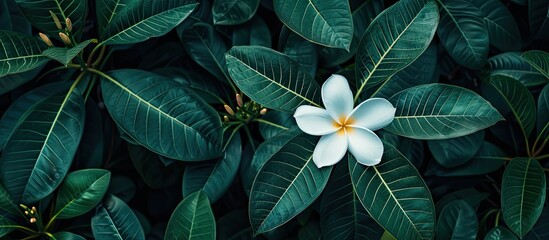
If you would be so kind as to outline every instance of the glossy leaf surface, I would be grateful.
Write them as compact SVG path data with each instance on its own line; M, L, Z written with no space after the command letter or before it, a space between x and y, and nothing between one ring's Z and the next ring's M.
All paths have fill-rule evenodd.
M216 226L214 217L207 195L202 191L198 191L184 198L174 211L168 223L164 239L167 240L184 240L205 239L203 240L211 239L215 239L216 235Z
M502 51L515 51L520 49L522 41L519 28L512 14L502 2L498 0L488 0L484 1L468 1L477 7L480 11L486 27L488 31L490 44Z
M217 0L213 2L212 13L214 24L219 25L237 25L245 22L251 19L255 13L259 5L260 0Z
M130 207L123 201L117 197L112 195L107 195L100 206L96 209L96 213L91 220L91 226L94 238L96 239L115 240L126 239L141 240L145 239L144 231L138 219Z
M514 52L507 52L491 57L488 61L485 71L488 71L489 76L500 75L509 77L517 80L527 87L548 83L549 79L538 71L523 58L522 58L520 53Z
M478 228L478 222L477 217L473 208L466 202L462 200L455 200L457 201L450 202L442 211L438 220L437 224L436 235L436 239L468 239L472 240L476 239Z
M0 51L0 78L10 74L20 73L31 70L47 62L48 58L41 53L47 46L38 39L24 34L13 32L0 30L0 44L2 51ZM21 82L17 85L23 84Z
M53 47L51 47L43 51L42 54L61 63L61 64L66 65L70 62L88 45L93 41L91 40L87 40L82 42L71 48Z

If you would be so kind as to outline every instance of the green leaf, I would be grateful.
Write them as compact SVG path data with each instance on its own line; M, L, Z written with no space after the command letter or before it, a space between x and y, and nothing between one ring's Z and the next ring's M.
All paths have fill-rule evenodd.
M384 129L399 135L416 139L445 139L458 137L467 135L490 126L503 118L491 104L473 91L463 88L451 85L441 84L426 84L409 88L396 94L389 99L393 104L396 109L395 117L392 123Z
M282 53L289 57L293 60L301 65L311 76L315 76L317 68L318 61L317 46L290 30L286 27L283 27L280 34L279 41L279 45L278 49L280 49Z
M246 210L240 209L232 211L221 217L217 219L216 225L217 235L216 233L218 239L239 239L243 240L248 239L253 239L253 234L248 221L241 221L247 218L248 215Z
M522 44L521 34L516 21L511 13L501 1L497 0L476 1L470 0L469 2L477 7L480 11L489 35L489 43L502 51L515 51L520 49Z
M213 21L215 25L237 25L245 22L251 19L254 15L259 5L259 0L215 0L213 4L212 11Z
M273 0L275 12L279 18L288 28L312 42L325 46L349 50L351 41L353 36L353 23L348 1L330 0L297 0L293 1L285 0Z
M549 138L549 84L547 84L542 90L540 93L538 100L537 109L537 126L538 138L543 139L541 140Z
M375 18L362 37L358 47L355 62L356 78L356 82L358 90L356 99L363 91L385 81L397 72L409 65L425 51L429 45L433 37L438 24L438 9L436 5L433 1L417 0L404 0L397 3L387 9Z
M546 230L549 226L549 208L544 208L540 217L536 223L530 231L525 235L523 239L528 240L540 240L547 239L549 236L549 231Z
M218 33L217 34L211 25L204 23L197 23L190 29L183 32L179 32L179 36L187 52L194 61L196 62L219 80L224 82L229 80L226 68L226 61L224 55L227 50L226 44Z
M440 14L440 25L437 31L442 44L454 61L470 69L479 69L483 67L487 60L489 47L489 35L488 30L483 19L483 15L477 7L468 1L454 0L438 0L441 9Z
M104 17L110 20L102 20L105 27L101 35L102 42L98 45L128 44L141 42L153 37L158 37L165 34L174 28L190 15L191 12L199 5L192 0L164 0L160 1L156 0L128 1L104 0L107 5L102 11ZM124 9L118 10L116 8L122 5Z
M217 82L213 81L209 81L208 77L197 72L186 69L175 67L166 67L153 70L153 72L166 76L183 85L192 90L203 98L206 102L215 104L216 103L222 103L219 98L222 94L223 90Z
M386 81L383 82L378 86L371 88L376 91L371 94L372 97L383 98L387 99L404 89L418 85L432 83L437 81L438 77L436 70L437 70L437 62L438 58L436 45L432 44L411 64L399 71Z
M365 166L357 162L351 154L348 154L350 176L358 198L370 215L373 218L385 229L398 239L428 239L432 238L435 226L435 210L432 198L428 188L418 172L412 164L395 148L392 145L384 144L384 153L381 160L381 163L375 166Z
M520 53L514 52L507 52L491 57L488 61L488 63L484 70L489 76L500 75L506 76L517 80L527 87L535 86L547 83L549 82L548 78L542 74L533 67L523 58L522 58Z
M205 162L187 164L183 176L183 196L189 196L190 194L199 190L203 190L212 204L214 203L219 199L228 191L234 180L238 172L242 153L242 144L240 134L237 132L228 144L223 156L219 159Z
M25 72L34 69L47 62L48 58L40 53L48 47L40 40L24 34L13 32L0 30L0 44L2 51L0 51L0 78L10 74ZM18 86L25 82L22 82L15 85ZM30 80L29 78L24 80Z
M28 204L38 201L47 196L61 183L71 165L83 132L84 125L85 107L83 97L76 91L71 90L68 94L56 94L41 101L35 107L32 112L28 114L15 130L6 144L3 154L0 159L0 168L4 171L0 172L0 179L16 202Z
M292 112L299 106L305 104L314 105L320 108L320 87L304 69L299 64L292 60L287 56L271 49L255 46L237 46L230 49L225 55L227 62L227 66L230 76L238 87L249 97L254 101L266 107L278 110Z
M278 111L272 110L266 113L261 119L268 121L277 125L277 126L272 125L264 122L259 122L259 131L261 135L264 139L268 139L277 135L282 132L287 131L283 129L285 128L289 129L297 125L294 118L292 114L285 112Z
M521 238L532 228L541 214L544 205L546 194L546 183L545 174L542 166L535 159L529 158L514 158L506 168L503 175L501 191L501 203L504 221L510 229Z
M94 239L111 240L129 239L136 240L145 240L145 235L143 229L138 219L130 207L120 199L112 195L107 195L103 201L102 205L97 208L95 216L92 217L91 224Z
M87 40L83 42L82 42L71 48L53 47L51 47L47 49L42 52L43 55L48 57L59 62L65 66L70 62L88 45L93 41L91 40Z
M497 146L491 143L484 141L481 145L480 149L476 153L474 157L466 163L456 167L449 169L447 169L437 164L432 164L435 166L429 168L426 174L428 176L432 175L441 176L464 176L481 175L489 173L501 168L507 159L507 154Z
M497 226L493 228L485 235L484 240L518 240L518 237L512 232L508 229L504 227L500 226Z
M126 176L122 175L115 175L111 177L109 188L107 192L108 193L113 195L117 197L121 200L127 203L128 202L133 199L137 191L137 187L134 181L130 178Z
M172 214L168 223L164 239L167 240L171 240L212 239L212 240L216 238L216 228L215 219L207 195L202 191L198 191L183 199Z
M437 223L436 235L437 239L466 239L475 240L477 235L478 227L478 220L474 209L466 202L462 200L456 200L446 205L441 213Z
M0 237L3 237L11 232L16 229L17 224L12 221L6 217L0 215Z
M549 11L549 0L524 0L528 2L528 20L529 24L530 34L532 36L539 34L542 29L542 27L547 20L547 18Z
M484 192L480 192L473 188L468 188L460 190L447 194L437 202L435 206L437 214L437 218L441 214L443 209L448 205L453 202L457 200L461 200L466 202L471 208L476 209L478 208L481 202L488 198L491 194Z
M260 170L256 177L251 190L250 195L249 207L250 221L255 234L263 233L271 230L287 222L308 207L322 192L327 183L332 167L326 167L319 169L312 160L313 151L316 144L316 137L310 136L302 133L295 138L285 144L280 150L270 157Z
M320 228L318 220L314 219L307 221L307 224L302 227L301 227L297 235L300 240L317 240L321 239L321 237Z
M86 169L73 172L67 175L64 181L60 186L55 203L55 213L54 218L63 219L67 219L82 215L97 206L107 191L109 184L111 175L108 170L100 169Z
M109 23L113 20L114 16L119 14L123 11L130 0L95 0L96 4L97 23L98 23L99 33L102 34Z
M270 48L272 44L272 38L270 30L267 24L261 17L255 16L249 21L243 24L236 26L232 34L232 38L233 46L242 45L253 45L262 46Z
M19 211L17 203L13 200L1 182L0 183L0 210L3 210L13 214L17 214Z
M72 240L85 240L87 239L81 236L70 232L62 231L54 234L53 235L55 239Z
M104 153L105 143L103 117L97 104L94 100L89 98L86 102L86 115L83 135L72 165L73 169L99 168L102 167L104 159Z
M127 69L128 70L119 70L111 72L112 79L105 79L104 75L101 84L106 107L116 123L127 133L140 144L152 151L163 156L179 160L194 161L210 159L219 156L221 151L221 123L218 113L191 90L165 77L144 71Z
M37 0L14 0L19 6L22 12L31 23L42 32L51 37L59 38L58 33L62 31L58 29L51 16L50 11L54 13L62 24L64 30L66 27L64 23L66 18L70 18L72 25L72 35L76 41L79 41L83 32L85 24L85 17L87 13L88 0L51 0L47 1Z
M532 51L528 51L521 54L521 57L527 62L534 68L544 75L545 77L549 79L549 53L539 50L530 50Z
M505 104L509 107L513 117L516 119L523 133L525 139L527 139L535 126L536 116L535 103L533 97L527 88L519 82L514 79L504 76L497 75L490 78L490 83L502 97ZM503 113L501 114L505 115L507 114Z
M481 129L481 131L457 138L441 140L432 140L427 142L430 150L433 156L438 163L447 168L450 168L458 166L468 162L475 154L479 150L484 139L485 133Z
M40 103L43 100L61 91L67 91L69 86L68 84L61 82L49 84L36 88L16 99L4 112L0 121L0 150L2 150L10 137L20 123L24 120L27 115L31 113L36 104Z
M336 165L322 197L320 208L320 225L323 239L341 240L346 239L350 240L355 239L379 239L384 231L368 214L357 197L350 178L348 165L347 161L343 161Z
M13 90L22 85L35 78L41 71L45 64L43 64L38 66L38 67L28 71L20 73L14 74L10 74L6 76L2 77L0 77L0 95L2 95Z
M165 166L158 155L138 145L128 144L128 150L130 158L135 168L147 186L151 188L159 188L168 187L176 183L181 181L181 176L183 173L183 169L176 166Z

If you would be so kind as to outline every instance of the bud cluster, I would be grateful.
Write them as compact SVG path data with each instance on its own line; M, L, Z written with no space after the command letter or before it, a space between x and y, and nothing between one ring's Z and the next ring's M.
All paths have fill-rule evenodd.
M29 207L23 204L20 204L20 206L24 211L25 216L29 217L28 218L29 223L31 223L32 224L37 222L37 221L40 217L38 212L37 211L36 207L33 206L29 208Z
M65 28L63 28L62 24L57 16L54 12L50 11L49 12L55 25L60 32L58 34L59 37L65 45L70 46L72 45L72 42L70 37L69 37L72 31L72 22L69 17L65 19ZM52 47L54 46L50 39L47 35L43 33L39 33L39 36L42 40L48 47Z
M253 101L244 102L243 98L241 94L237 93L235 97L237 105L236 107L236 111L228 105L226 103L223 107L228 115L223 115L223 120L226 124L230 123L231 118L241 122L248 122L257 117L263 115L267 113L267 109L260 106L261 105Z

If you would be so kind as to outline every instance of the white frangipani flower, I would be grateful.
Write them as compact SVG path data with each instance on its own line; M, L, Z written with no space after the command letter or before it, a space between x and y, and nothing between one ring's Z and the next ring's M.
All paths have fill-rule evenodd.
M391 103L385 99L379 98L372 98L360 103L357 107L353 109L353 95L345 77L334 74L326 80L322 87L322 100L326 109L304 105L297 108L294 116L299 127L302 131L311 135L322 136L315 148L313 155L313 161L319 168L333 165L340 161L348 150L356 159L360 163L364 165L371 166L378 164L380 162L383 152L383 145L380 139L373 131L380 129L388 125L394 119L395 109Z

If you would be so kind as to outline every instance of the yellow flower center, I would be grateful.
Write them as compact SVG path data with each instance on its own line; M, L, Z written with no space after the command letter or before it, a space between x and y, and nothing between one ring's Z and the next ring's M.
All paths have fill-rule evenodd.
M340 116L339 121L333 121L333 125L337 128L338 128L337 134L341 134L342 135L351 131L352 131L352 127L349 125L352 125L354 121L354 119L345 117L341 117Z

